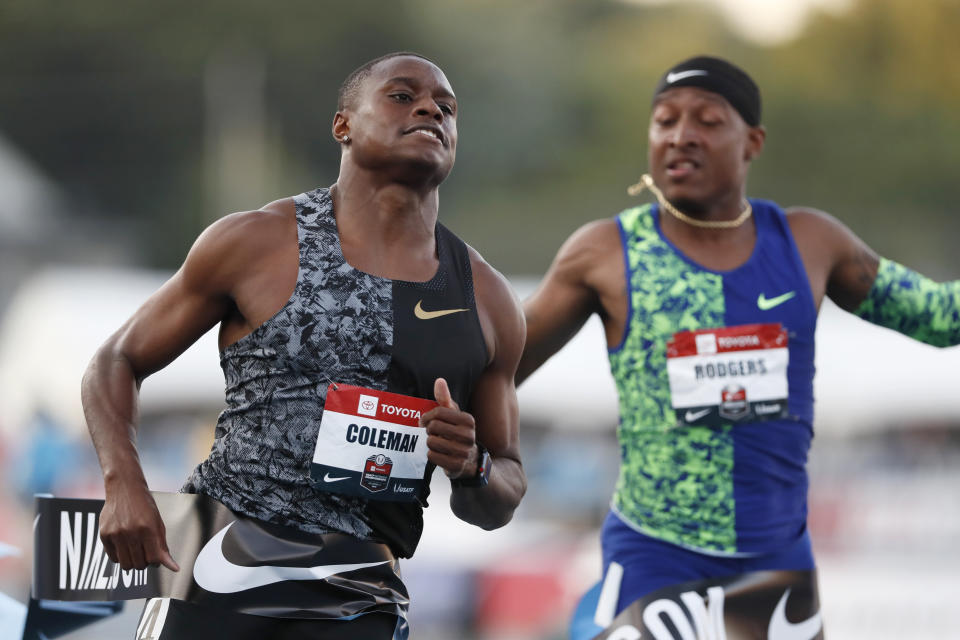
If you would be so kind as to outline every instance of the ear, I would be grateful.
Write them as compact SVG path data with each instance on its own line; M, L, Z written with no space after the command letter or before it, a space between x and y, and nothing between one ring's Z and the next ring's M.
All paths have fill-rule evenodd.
M761 153L765 144L766 132L765 127L760 125L755 127L749 127L747 134L747 142L745 146L744 159L748 162Z
M349 138L350 132L350 128L347 115L343 111L338 111L334 116L332 126L332 133L333 137L337 143L343 144L345 138Z

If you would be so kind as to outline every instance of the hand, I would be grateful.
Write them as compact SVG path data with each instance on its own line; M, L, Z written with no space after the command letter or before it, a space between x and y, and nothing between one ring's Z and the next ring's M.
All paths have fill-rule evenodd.
M475 437L476 429L474 418L471 414L459 410L457 403L453 400L445 379L439 378L435 381L434 392L435 398L439 405L422 416L420 422L427 432L428 460L444 470L448 478L458 478L472 475L476 473L478 454Z
M165 527L152 496L145 486L131 486L127 483L107 492L107 496L100 518L100 536L108 557L124 570L143 569L149 565L162 565L173 571L179 571L179 567L170 554L166 540Z

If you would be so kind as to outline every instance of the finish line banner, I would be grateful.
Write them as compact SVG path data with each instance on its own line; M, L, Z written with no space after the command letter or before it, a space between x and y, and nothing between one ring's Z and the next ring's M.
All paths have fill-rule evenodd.
M759 571L719 579L690 582L659 589L639 599L623 610L603 632L595 636L593 640L779 640L822 640L823 634L815 571Z
M167 597L228 608L234 611L274 617L333 618L378 610L403 616L409 600L396 560L386 545L361 541L343 534L308 534L295 529L239 517L217 501L199 494L152 493L165 525L169 551L181 568L178 573L161 566L125 571L107 557L99 536L99 515L105 501L38 497L34 531L35 543L32 597L39 600L82 601L113 601L158 597Z

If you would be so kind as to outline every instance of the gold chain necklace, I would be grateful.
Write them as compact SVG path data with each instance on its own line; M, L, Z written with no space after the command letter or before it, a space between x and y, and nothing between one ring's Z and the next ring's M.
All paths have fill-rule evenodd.
M752 215L752 207L748 200L744 200L745 207L739 216L734 220L706 221L697 219L687 215L675 208L663 195L649 174L643 174L638 183L628 187L628 195L636 196L642 193L644 189L649 189L655 196L662 207L679 220L692 226L701 228L720 229L729 229L741 226Z

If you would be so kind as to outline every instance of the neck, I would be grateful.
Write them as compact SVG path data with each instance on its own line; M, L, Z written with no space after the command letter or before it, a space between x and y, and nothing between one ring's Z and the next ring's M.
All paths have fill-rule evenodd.
M639 195L644 189L648 189L654 194L663 210L679 223L694 228L718 230L738 228L748 220L752 213L752 207L744 197L742 188L735 194L728 198L723 198L710 203L683 200L671 201L666 198L649 175L644 174L639 182L628 188L629 195Z
M437 188L419 189L402 184L371 181L361 174L341 171L341 175L331 189L335 217L342 250L349 264L365 272L383 277L416 281L427 281L434 273L437 265L435 231L438 214L439 198Z
M391 242L414 242L419 238L432 242L434 229L438 217L439 195L436 187L424 184L413 185L387 180L373 172L342 167L337 181L332 190L337 220L343 235L347 227L362 226L364 235L372 240L379 236L391 238Z

